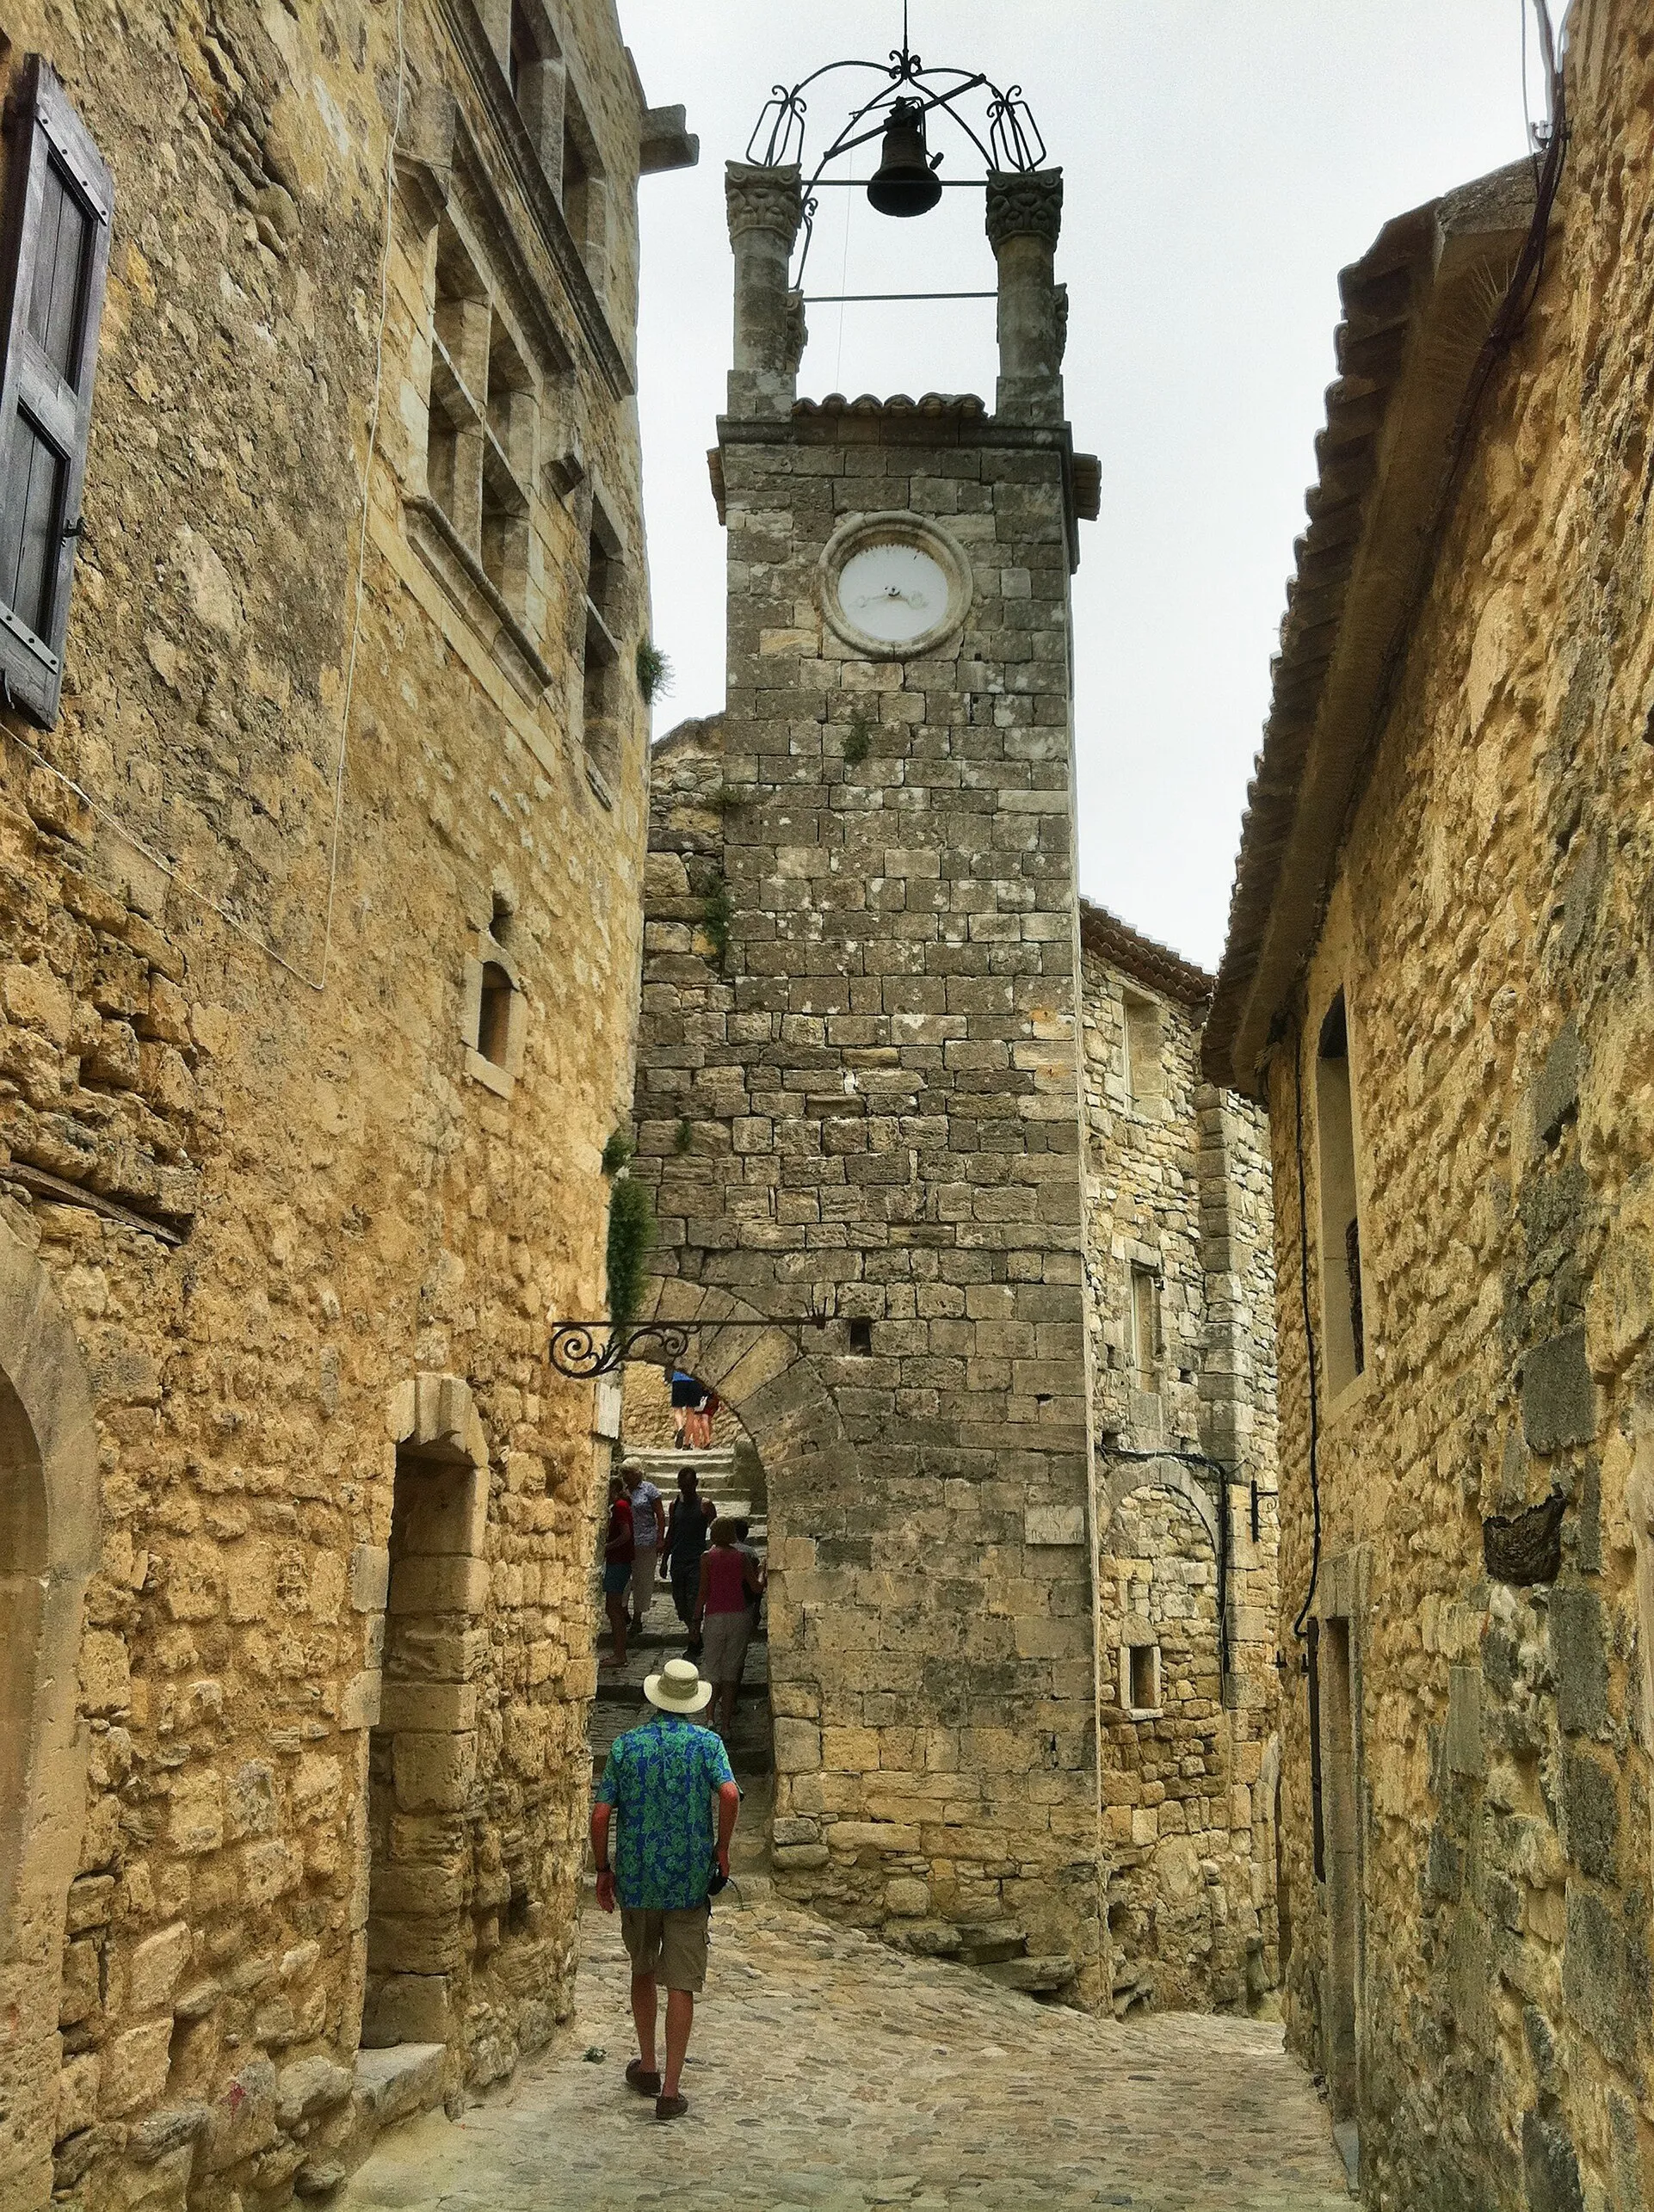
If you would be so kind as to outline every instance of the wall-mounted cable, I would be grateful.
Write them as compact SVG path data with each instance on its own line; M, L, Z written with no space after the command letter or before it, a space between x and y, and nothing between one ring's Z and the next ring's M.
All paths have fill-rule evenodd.
M1311 1561L1307 1590L1293 1624L1293 1639L1301 1642L1305 1638L1305 1626L1316 1596L1321 1554L1322 1519L1318 1482L1318 1394L1315 1342L1309 1285L1309 1236L1304 1143L1302 1062L1304 1033L1301 1020L1294 1032L1293 1045L1295 1146L1299 1239L1300 1295L1307 1365L1309 1438L1308 1466L1311 1511Z

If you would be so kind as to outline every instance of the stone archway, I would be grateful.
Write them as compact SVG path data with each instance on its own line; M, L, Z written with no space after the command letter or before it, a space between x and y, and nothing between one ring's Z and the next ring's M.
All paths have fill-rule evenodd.
M1232 1914L1219 1891L1231 1887L1231 1745L1221 1674L1219 1519L1212 1496L1187 1466L1168 1457L1118 1465L1099 1497L1100 1757L1112 1858L1108 1900L1115 2010L1236 2008L1246 1999L1245 1947L1233 1938Z
M688 1360L700 1381L714 1389L738 1418L762 1464L768 1497L768 1659L775 1773L775 1820L781 1835L816 1811L810 1779L821 1769L822 1637L830 1628L817 1595L816 1555L818 1533L835 1493L855 1476L855 1463L836 1408L799 1344L796 1328L775 1325L726 1291L670 1277L658 1281L652 1319L689 1327L694 1332Z
M99 1532L96 1439L90 1380L49 1272L11 1231L0 1224L0 2196L8 2184L49 2195L59 2056L57 2032L67 1895L77 1869L84 1815L87 1734L76 1717L83 1593L97 1559Z

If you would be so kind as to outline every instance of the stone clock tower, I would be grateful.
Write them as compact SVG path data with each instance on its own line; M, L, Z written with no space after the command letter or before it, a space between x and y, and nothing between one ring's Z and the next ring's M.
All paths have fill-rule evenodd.
M694 1325L692 1362L741 1414L765 1464L770 1510L770 1661L778 1775L774 1857L781 1887L915 1950L964 1955L1025 1986L1105 2002L1078 1134L1069 590L1079 518L1095 513L1096 464L1073 453L1059 379L1065 299L1053 281L1062 176L1053 169L988 176L987 233L997 263L1000 373L992 411L978 397L798 401L803 303L787 283L802 201L799 169L731 163L725 188L736 268L734 364L711 467L728 542L728 709L660 749L657 784L704 754L700 797L656 843L636 1171L657 1183L658 1313Z

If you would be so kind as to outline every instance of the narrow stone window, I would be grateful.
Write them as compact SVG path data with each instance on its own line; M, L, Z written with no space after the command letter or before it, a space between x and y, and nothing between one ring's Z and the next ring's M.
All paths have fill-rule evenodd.
M497 316L491 321L486 379L480 520L480 558L484 572L513 611L521 616L527 595L529 501L528 488L533 468L534 397L529 373Z
M589 542L585 626L583 651L583 734L588 761L605 784L616 779L620 766L623 718L621 654L618 634L621 619L624 580L619 535L600 507L595 504Z
M561 205L569 231L595 282L601 284L601 269L605 243L605 189L595 139L578 103L565 84L561 165Z
M1131 1271L1131 1352L1134 1388L1144 1394L1157 1394L1161 1345L1160 1285L1157 1274L1146 1266L1133 1265Z
M1346 1002L1342 991L1332 1002L1319 1032L1316 1074L1317 1122L1324 1364L1329 1396L1335 1396L1365 1371L1367 1334L1364 1322L1361 1239Z
M1157 1105L1164 1096L1163 1030L1160 1007L1155 1001L1128 991L1123 996L1124 1068L1127 1100L1133 1112L1143 1112Z
M1161 1650L1145 1620L1127 1624L1126 1634L1131 1638L1121 1648L1121 1700L1129 1718L1136 1721L1157 1716L1161 1710Z
M463 544L474 552L480 543L484 433L478 395L487 390L491 313L485 290L454 234L445 228L439 237L434 304L426 462L427 491Z
M509 81L513 99L522 111L532 96L540 54L529 14L522 0L511 0L509 28Z
M506 970L497 962L484 963L481 986L481 1003L477 1049L484 1058L503 1069L507 1054L513 986Z
M522 1065L526 1031L526 1005L509 940L515 927L510 898L497 891L489 927L476 933L476 954L466 962L460 1024L468 1073L502 1097L509 1097Z
M849 1328L849 1348L852 1353L860 1356L869 1356L872 1352L872 1322L867 1319L856 1319L850 1322Z

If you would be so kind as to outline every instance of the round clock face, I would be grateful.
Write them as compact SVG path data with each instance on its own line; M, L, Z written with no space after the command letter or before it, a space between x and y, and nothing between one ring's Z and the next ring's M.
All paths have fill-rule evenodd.
M824 545L820 560L820 603L828 625L855 654L873 659L906 659L954 651L972 604L973 580L971 562L964 549L935 520L903 510L848 515Z
M940 563L921 546L910 543L888 541L866 545L846 559L836 582L838 605L843 619L861 635L883 644L903 644L935 630L946 619L949 603L949 580Z

